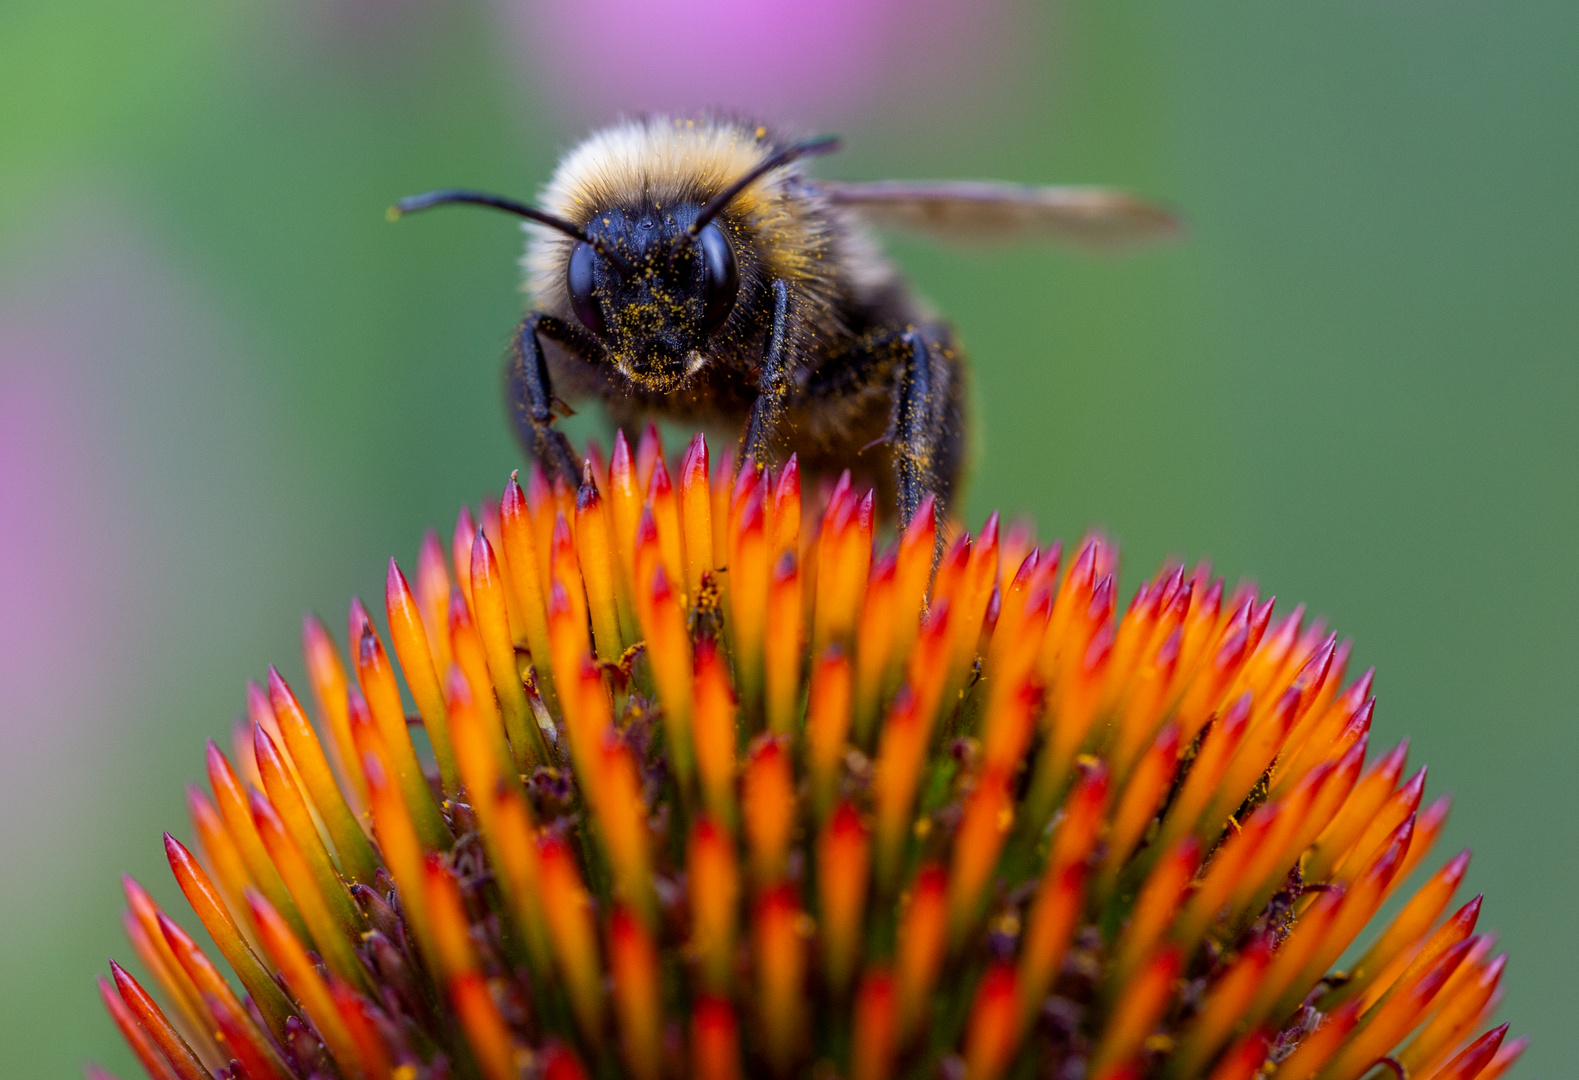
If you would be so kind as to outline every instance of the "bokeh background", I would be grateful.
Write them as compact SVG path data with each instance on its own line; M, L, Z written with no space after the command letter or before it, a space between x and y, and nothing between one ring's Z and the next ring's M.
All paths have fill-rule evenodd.
M969 516L1002 506L1068 538L1098 524L1124 543L1129 588L1164 555L1203 556L1329 618L1379 670L1378 747L1409 733L1434 790L1458 797L1441 851L1475 847L1469 887L1489 893L1482 920L1512 952L1503 1016L1536 1039L1517 1076L1569 1075L1579 982L1579 695L1579 302L1577 7L1562 0L1177 4L942 0L581 0L5 0L0 28L0 1075L68 1077L90 1056L132 1075L91 983L120 954L118 874L130 871L172 900L158 830L185 832L182 785L200 777L202 738L222 735L270 660L299 675L298 616L315 609L339 626L352 591L377 599L390 553L411 564L419 537L519 465L498 401L499 358L518 309L516 232L504 218L459 212L388 226L381 211L394 196L449 183L530 194L577 133L622 109L723 104L846 135L848 152L817 167L848 178L979 176L1124 184L1178 205L1190 220L1185 243L1120 259L1034 249L960 253L896 239L891 250L959 330L975 360L981 449Z

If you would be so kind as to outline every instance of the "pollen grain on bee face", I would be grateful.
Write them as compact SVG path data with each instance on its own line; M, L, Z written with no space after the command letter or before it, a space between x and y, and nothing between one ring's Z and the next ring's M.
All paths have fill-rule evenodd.
M1371 755L1371 673L1349 678L1350 646L1299 607L1283 616L1252 586L1228 587L1205 566L1165 565L1120 605L1114 546L1090 536L1068 552L994 516L939 548L932 506L885 539L870 494L851 481L712 458L701 435L672 460L651 426L637 442L587 448L577 484L536 474L459 519L449 549L430 533L409 577L393 560L386 577L385 632L353 601L345 652L316 618L304 623L305 680L299 692L274 668L247 692L247 716L229 747L207 746L208 790L190 789L191 845L166 834L165 852L192 915L169 913L128 877L124 923L141 974L113 962L100 994L137 1059L155 1080L571 1078L1041 1076L1175 1080L1358 1080L1380 1064L1410 1078L1496 1080L1525 1048L1493 1026L1506 958L1478 927L1482 899L1455 906L1469 853L1427 864L1449 811L1407 767L1408 745ZM199 923L236 978L234 985L188 931ZM1435 867L1407 898L1401 889L1419 866Z

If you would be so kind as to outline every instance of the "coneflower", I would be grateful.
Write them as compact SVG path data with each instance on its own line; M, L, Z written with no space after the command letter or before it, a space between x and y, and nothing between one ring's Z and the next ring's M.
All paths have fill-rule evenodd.
M383 634L353 601L344 656L319 620L304 623L309 709L275 669L253 687L232 747L207 747L208 790L190 789L193 847L166 834L165 850L180 887L236 983L130 878L125 925L144 979L115 963L100 989L113 1020L154 1080L418 1080L422 1078L720 1080L749 1076L1277 1080L1354 1080L1379 1067L1411 1080L1495 1080L1524 1049L1492 1027L1505 959L1477 927L1480 899L1453 906L1469 853L1442 864L1383 927L1367 927L1429 853L1448 815L1448 799L1423 802L1425 770L1408 775L1406 744L1368 760L1371 673L1346 683L1349 644L1244 585L1230 591L1206 569L1167 565L1118 613L1114 548L1095 537L1068 554L996 519L939 547L930 506L891 544L876 543L873 500L843 477L804 500L794 459L777 472L710 464L699 435L671 473L653 428L633 452L621 436L607 464L592 450L579 489L511 479L500 502L460 514L449 552L430 534L410 580L390 562Z

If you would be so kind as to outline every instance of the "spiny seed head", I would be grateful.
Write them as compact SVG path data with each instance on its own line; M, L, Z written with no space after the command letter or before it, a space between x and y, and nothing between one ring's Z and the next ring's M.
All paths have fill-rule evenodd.
M392 561L385 590L389 648L362 604L353 601L347 654L314 617L303 625L312 715L277 670L252 691L232 756L209 743L211 793L189 793L198 855L167 834L166 851L180 887L242 989L240 997L186 931L128 878L126 928L152 993L116 963L99 990L137 1058L155 1080L342 1078L346 1080L824 1077L1356 1080L1380 1063L1416 1080L1494 1080L1524 1049L1492 1027L1505 959L1476 928L1481 899L1452 909L1468 853L1450 859L1378 930L1367 926L1428 854L1448 814L1446 799L1423 806L1424 770L1406 778L1406 744L1365 765L1371 718L1370 673L1345 684L1349 647L1298 609L1282 620L1251 585L1229 591L1203 567L1164 566L1119 613L1113 546L1089 537L1068 558L1020 525L937 541L930 505L893 541L875 540L871 497L842 477L806 498L794 459L777 472L711 461L700 435L670 471L654 428L633 452L621 434L609 458L591 451L578 488L511 478L499 503L461 512L449 554L430 532L410 581ZM420 721L434 758L424 761L409 734ZM1342 972L1333 966L1359 940L1369 947Z

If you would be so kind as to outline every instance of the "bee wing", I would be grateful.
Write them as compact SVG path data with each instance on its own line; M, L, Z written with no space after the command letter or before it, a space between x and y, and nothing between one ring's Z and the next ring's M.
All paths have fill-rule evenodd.
M993 181L882 181L864 182L816 181L830 202L851 208L876 225L913 229L935 238L952 241L1054 240L1099 247L1170 237L1180 230L1180 223L1172 213L1158 205L1115 189L1085 186L1029 186Z

